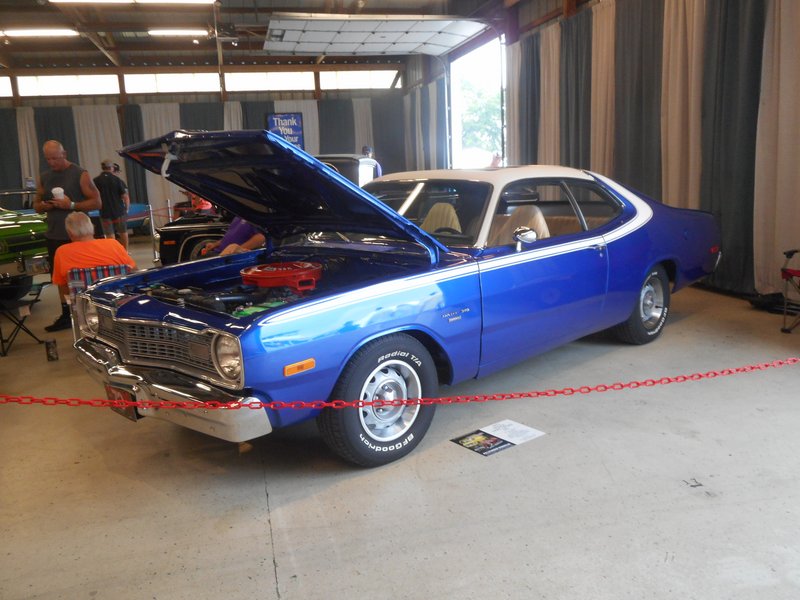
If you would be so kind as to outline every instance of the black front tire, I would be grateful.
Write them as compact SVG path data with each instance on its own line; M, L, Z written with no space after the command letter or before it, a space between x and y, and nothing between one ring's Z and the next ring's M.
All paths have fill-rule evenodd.
M665 269L658 264L650 271L641 287L635 307L627 320L612 329L619 339L627 343L638 345L649 343L659 337L665 325L668 316L670 303L670 283Z
M324 441L340 457L359 466L374 467L395 461L411 452L420 442L429 428L435 412L435 405L418 405L334 409L326 408L318 415L317 423ZM406 334L392 334L367 344L356 353L344 369L332 394L332 399L371 401L429 397L438 387L437 371L431 355L421 342Z

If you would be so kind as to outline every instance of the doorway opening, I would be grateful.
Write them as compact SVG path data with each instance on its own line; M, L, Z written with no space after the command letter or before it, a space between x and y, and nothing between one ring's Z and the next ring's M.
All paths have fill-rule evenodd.
M503 45L498 37L454 61L450 64L451 87L452 164L454 168L480 168L500 165L505 158L504 145L505 139L503 109L504 72Z

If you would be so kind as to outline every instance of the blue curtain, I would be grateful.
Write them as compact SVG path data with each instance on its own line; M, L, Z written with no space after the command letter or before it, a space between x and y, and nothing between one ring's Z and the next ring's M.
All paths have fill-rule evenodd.
M246 130L255 129L267 129L267 119L269 114L275 113L274 102L270 101L251 101L249 102L241 102L243 128Z
M403 118L403 98L401 93L397 92L373 98L371 102L372 112L373 137L376 157L381 164L383 173L388 173L406 170L405 153L405 138L406 130Z
M76 134L72 110L68 105L64 107L40 107L34 109L34 121L39 144L40 158L40 172L46 171L48 167L41 150L42 145L49 140L58 140L67 152L67 159L71 162L79 164L79 159Z
M584 10L573 17L562 22L561 28L560 95L561 100L560 117L560 151L562 164L579 168L590 168L590 137L592 52L592 11Z
M141 108L139 105L122 105L122 141L125 146L144 141L144 132ZM143 203L149 203L144 168L136 162L126 159L127 182L132 202Z
M0 190L20 190L23 186L19 153L19 142L16 118L16 110L12 108L0 108L0 131L4 131L3 142L0 146ZM0 206L7 208L17 209L22 207L22 196L7 196L0 198Z
M621 182L657 199L661 197L661 137L660 128L662 53L664 0L617 0L616 6L615 63L616 90L615 99L615 138L614 143L615 165L615 178Z
M520 96L519 101L520 155L519 160L520 164L536 164L538 159L539 116L541 103L540 92L541 55L540 50L540 33L521 39L521 63L519 83Z
M180 117L180 125L182 129L193 130L219 131L224 129L224 104L220 102L206 102L204 103L188 103L179 105Z
M701 128L702 159L701 190L701 207L713 213L721 227L723 257L718 269L710 280L712 286L725 290L740 293L754 293L753 258L753 237L756 134L760 93L762 52L765 26L765 3L761 0L709 0L707 7Z
M320 137L320 154L350 153L356 147L355 132L355 126L352 99L333 99L331 100L320 100L318 104Z

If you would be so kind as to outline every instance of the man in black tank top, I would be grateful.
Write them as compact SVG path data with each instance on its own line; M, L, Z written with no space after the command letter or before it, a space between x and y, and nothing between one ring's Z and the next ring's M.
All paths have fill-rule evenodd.
M43 153L50 170L41 173L33 206L36 212L46 214L47 230L46 234L50 264L53 265L55 252L59 246L70 242L65 225L65 219L69 213L78 210L86 212L99 209L101 205L100 195L94 183L86 170L66 159L67 154L61 143L55 140L49 140L43 144ZM62 313L52 325L46 327L46 331L57 331L71 327L69 308L64 297L61 297Z

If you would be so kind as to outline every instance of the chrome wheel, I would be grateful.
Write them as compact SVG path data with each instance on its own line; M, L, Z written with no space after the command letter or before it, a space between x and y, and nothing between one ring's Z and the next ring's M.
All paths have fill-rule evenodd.
M664 285L661 279L653 273L648 279L643 286L640 293L639 312L642 324L646 330L651 331L657 328L662 319L665 309L665 294Z
M436 366L428 350L421 342L410 335L395 333L369 342L357 351L345 367L330 397L334 400L357 400L363 402L387 402L385 406L365 406L350 408L326 408L318 415L317 420L323 438L327 445L342 458L358 465L372 467L386 464L407 455L421 442L432 421L436 408L434 404L390 405L395 401L425 397L437 388L438 380Z
M633 344L643 344L648 343L660 336L668 317L670 302L670 280L664 267L656 264L644 280L629 317L623 322L615 326L612 330L622 341Z
M422 386L417 372L404 362L392 360L381 364L366 379L359 396L360 400L367 402L378 401L390 401L421 397ZM370 406L359 407L359 418L365 432L375 441L388 442L402 436L410 429L419 413L420 405L402 406Z

